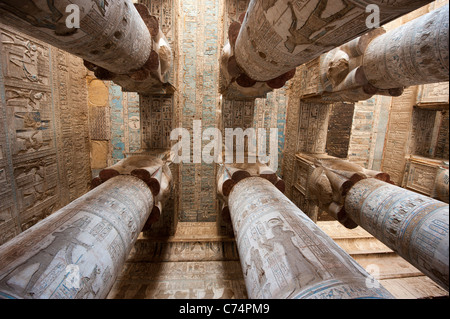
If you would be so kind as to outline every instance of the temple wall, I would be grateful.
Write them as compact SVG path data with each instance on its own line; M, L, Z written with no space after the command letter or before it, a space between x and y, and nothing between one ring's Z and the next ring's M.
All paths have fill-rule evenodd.
M27 229L53 212L74 200L88 191L91 178L89 150L89 137L86 71L82 60L53 47L24 35L0 24L0 93L1 97L0 132L0 245Z

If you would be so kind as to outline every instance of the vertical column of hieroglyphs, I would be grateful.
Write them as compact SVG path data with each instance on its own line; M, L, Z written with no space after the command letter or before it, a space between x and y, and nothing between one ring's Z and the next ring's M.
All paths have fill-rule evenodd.
M126 118L128 124L126 128L126 151L129 153L133 153L139 150L141 146L140 121L139 99L139 95L133 92L124 93L125 99L124 108L126 108L127 113L127 120Z
M111 83L109 86L109 102L111 113L111 133L112 155L112 159L114 164L123 159L124 159L125 155L124 130L123 103L123 93L120 86Z
M326 150L328 155L337 157L342 158L347 158L348 155L350 138L354 110L355 108L353 103L344 103L338 102L333 104L331 111L329 122L327 135Z
M181 3L181 14L180 18L183 22L181 26L180 38L180 55L181 63L184 67L180 76L179 91L183 92L180 97L181 101L182 117L182 127L188 129L192 137L193 129L193 120L201 120L203 129L210 127L216 127L217 123L216 109L218 105L218 62L219 54L218 41L221 25L219 20L220 2L216 0L206 0L198 1L188 0ZM180 195L182 199L180 221L215 221L215 166L211 164L194 163L181 165L181 186Z
M17 206L15 203L15 187L13 175L11 154L10 147L10 143L7 137L8 128L6 114L6 103L3 76L3 70L5 67L3 55L0 55L0 91L1 95L0 122L0 245L12 238L20 232L20 225L17 213ZM4 52L0 41L0 52Z
M52 103L50 69L50 47L5 27L0 28L2 48L2 66L4 85L4 112L7 127L6 136L8 140L12 173L15 183L15 190L12 185L12 180L7 188L15 192L10 198L16 200L18 230L22 231L28 228L52 212L59 203L58 176L56 152L54 137L54 124L52 120Z
M297 147L298 152L317 154L325 153L326 149L327 132L331 105L327 104L311 102L301 101L300 104L299 136Z
M141 107L142 139L142 148L151 149L170 149L170 135L173 125L173 120L174 112L173 108L174 104L174 97L171 95L157 95L145 96L141 95L140 98Z
M175 96L180 93L176 92L172 95L164 95L160 94L146 95L140 95L140 99L141 135L141 144L143 149L166 149L170 148L170 133L175 126L176 120L176 112L174 112ZM140 0L139 2L145 5L149 8L151 14L158 19L160 28L167 40L175 55L178 55L177 51L176 32L175 23L177 0ZM173 63L168 73L168 82L176 85L178 63Z
M99 170L108 167L108 161L111 157L110 140L111 133L109 99L109 91L107 85L101 80L89 75L87 78L88 102L90 142L91 152L91 170ZM94 172L93 175L97 175Z
M302 72L297 72L290 85L286 90L287 101L286 129L284 154L282 162L282 172L286 185L285 195L289 198L292 198L293 182L294 184L293 176L295 161L295 154L297 150L298 129L300 117L300 110L299 106L300 102L300 96L301 90L300 81L303 77Z
M406 89L402 96L393 98L390 114L390 118L388 126L381 171L388 173L393 181L398 185L401 185L405 164L405 156L407 149L409 134L413 108L416 101L417 91L417 87L411 87Z
M169 149L171 145L170 136L171 131L177 126L178 114L175 110L175 107L179 90L172 94L162 94L140 95L140 108L141 134L141 147L148 150L155 149ZM167 75L168 82L177 87L178 71L178 41L176 24L177 20L178 0L139 0L139 2L145 5L149 8L151 14L157 18L159 22L159 27L166 38L172 50L175 63L172 63Z
M377 95L370 99L355 103L355 107L353 119L351 126L351 135L349 144L348 159L353 162L363 167L371 169L380 169L380 164L386 131L386 127L389 116L389 110L393 97Z
M61 191L61 207L74 200L89 190L88 186L91 179L90 162L89 151L90 153L89 136L88 111L86 76L86 70L81 59L71 55L59 49L53 48L52 53L54 99L55 117L57 124L59 166Z

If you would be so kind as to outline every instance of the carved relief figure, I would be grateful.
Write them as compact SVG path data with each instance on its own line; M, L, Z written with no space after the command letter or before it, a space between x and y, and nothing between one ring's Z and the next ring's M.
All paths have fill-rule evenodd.
M292 231L283 229L283 225L279 219L274 219L269 221L269 224L274 237L270 238L264 242L264 246L273 251L279 249L280 255L284 256L292 273L296 275L294 279L295 283L295 288L303 287L315 281L323 279L321 275L316 271L314 266L303 254L294 242L295 233Z
M47 269L53 260L60 251L65 249L66 250L73 249L74 244L88 249L92 247L76 239L82 228L71 226L62 231L53 233L54 238L50 244L44 248L38 251L30 258L10 271L0 282L0 287L5 286L18 289L11 285L10 281L13 277L22 273L32 266L38 264L38 268L33 272L25 287L22 291L27 293L32 297L34 293L31 290L39 279ZM73 262L71 256L66 256L66 264L72 264Z
M311 37L314 31L318 29L317 27L324 27L329 23L346 15L355 6L344 0L342 2L343 8L328 17L324 18L323 15L329 3L329 0L319 0L308 18L299 29L299 25L303 21L297 17L292 1L287 3L292 13L292 23L289 29L290 36L286 39L285 46L289 52L293 53L296 47L303 44L309 45L314 43L316 39ZM325 33L334 29L335 26L325 27ZM324 33L318 33L317 36L322 36Z
M10 58L11 63L15 64L23 70L25 76L29 81L34 82L39 82L38 69L38 58L39 52L37 46L30 41L26 41L25 43L17 43L20 45L26 47L21 58L13 57Z
M33 90L21 89L13 89L6 91L11 94L12 94L10 98L9 97L8 102L15 101L19 101L25 99L26 101L27 107L27 111L31 112L40 110L40 102L44 96L44 93L40 92L36 93L35 94Z
M89 277L83 277L81 278L81 282L80 284L81 288L78 292L75 298L78 299L92 298L96 296L99 290L100 289L94 290L93 285L97 277L101 272L98 266L96 264L95 266ZM91 294L93 296L88 296Z

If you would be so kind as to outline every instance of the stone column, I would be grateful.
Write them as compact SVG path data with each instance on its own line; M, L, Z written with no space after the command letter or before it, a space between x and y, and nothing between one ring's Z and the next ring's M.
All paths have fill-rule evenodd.
M29 0L25 1L3 0L0 4L1 21L30 36L84 59L86 67L93 71L99 79L114 81L126 90L147 93L151 90L152 86L161 85L161 72L167 71L167 63L171 64L171 51L159 28L158 20L150 15L149 11L144 5L138 4L134 5L131 0L110 0L106 1L94 0L67 0L49 1ZM66 21L71 23L75 21L72 17L74 5L79 9L79 25L67 26Z
M109 71L119 74L125 74L142 67L149 57L151 50L151 35L144 22L140 17L131 0L120 1L116 0L102 1L80 0L71 1L67 0L50 1L44 6L37 0L20 1L10 0L3 0L0 5L0 9L2 16L2 22L11 26L22 32L63 50L80 57ZM71 3L78 6L80 10L80 28L67 28L66 20L71 12L66 13L66 9Z
M275 299L298 298L393 298L391 294L376 281L359 265L272 184L268 180L258 177L251 177L238 182L231 191L229 198L230 212L249 298L270 298Z
M365 52L363 60L364 72L370 84L379 89L389 89L424 84L441 82L449 80L449 4L405 24L398 28L378 37L371 42Z
M153 206L153 196L148 186L141 180L133 176L117 176L100 185L93 190L53 214L0 247L0 298L78 299L89 298L105 298L109 292L148 217Z
M368 178L356 183L347 194L345 201L345 211L355 222L389 247L448 291L449 287L449 205L434 199L372 178Z
M390 3L380 0L362 1L358 0L340 1L329 1L273 0L269 1L251 0L247 12L238 36L236 40L235 53L237 65L245 72L247 76L256 81L268 81L276 78L304 63L308 62L324 53L353 39L369 30L366 21L370 13L366 13L366 7L370 4L378 5L380 12L380 23L384 24L402 15L412 11L430 2L426 0L401 0Z

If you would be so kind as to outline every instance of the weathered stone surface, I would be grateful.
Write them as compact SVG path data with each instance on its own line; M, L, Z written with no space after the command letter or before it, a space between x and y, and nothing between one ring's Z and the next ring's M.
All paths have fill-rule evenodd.
M447 5L409 22L398 28L378 37L370 43L364 55L364 71L370 84L380 89L386 89L404 87L415 85L448 81L449 77L449 29L448 25L449 15L449 6Z
M2 246L0 252L2 263L0 267L0 298L38 298L49 299L74 298L78 299L89 298L105 298L109 292L140 232L153 206L153 197L146 184L133 176L119 176L101 185ZM71 275L80 274L71 281Z
M133 4L131 0L122 1L114 0L98 2L80 0L76 1L60 1L49 3L45 6L32 0L27 7L13 1L3 1L0 7L2 14L2 22L18 29L27 34L56 47L82 58L86 61L85 66L96 74L98 78L104 80L113 80L129 91L148 93L165 87L168 79L162 79L170 66L172 58L170 47L162 32L152 27L156 18L151 16L145 5L139 4ZM72 4L78 5L80 15L80 27L67 27L66 20L72 11L65 8ZM158 56L156 69L149 67L149 61L152 57L154 51Z
M5 242L47 216L85 193L89 188L90 172L88 115L85 70L82 60L0 24L1 74L0 93L2 99L0 112L2 121L0 132L0 184L3 185L0 194L0 244Z
M449 205L426 196L374 179L370 178L362 180L354 185L349 192L345 200L345 209L348 215L358 224L448 291L449 279Z
M393 298L383 287L368 289L366 283L369 275L306 216L268 181L258 177L251 177L243 180L236 185L229 196L230 212L249 298L358 298L362 297L379 298Z
M247 14L242 24L241 31L237 40L235 52L237 61L249 77L258 81L267 81L287 72L298 66L315 58L321 54L347 42L367 31L366 19L368 15L364 9L369 2L359 1L334 2L330 1L290 1L286 0L270 1L262 1L252 0L249 5ZM372 1L369 3L378 5L380 9L381 17L380 22L383 24L424 5L431 1L398 1L388 4L382 1Z

